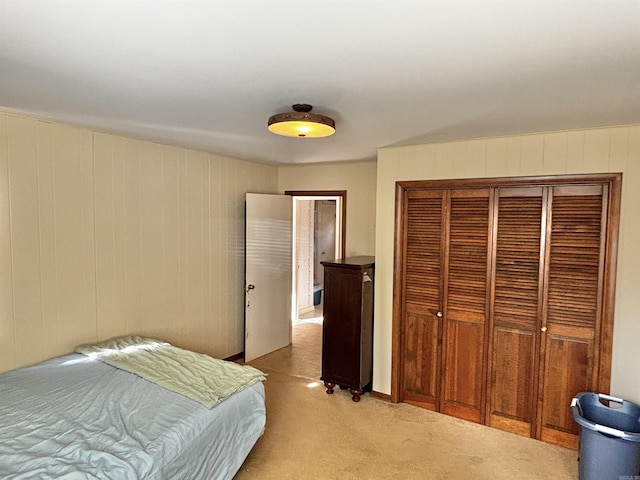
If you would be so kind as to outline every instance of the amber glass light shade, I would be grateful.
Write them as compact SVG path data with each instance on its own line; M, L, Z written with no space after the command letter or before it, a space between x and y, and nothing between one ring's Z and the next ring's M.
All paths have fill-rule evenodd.
M318 138L330 136L335 133L335 121L329 117L311 112L312 106L304 104L296 104L292 106L294 112L281 113L271 116L268 121L268 129L273 133L285 136L301 138Z

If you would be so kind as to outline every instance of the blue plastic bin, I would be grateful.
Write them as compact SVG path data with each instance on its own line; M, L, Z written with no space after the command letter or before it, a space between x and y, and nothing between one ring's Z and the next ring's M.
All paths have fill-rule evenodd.
M571 404L571 411L573 419L580 425L579 468L579 480L607 480L636 479L640 472L640 406L622 399L603 394L588 392L582 392L574 397Z
M314 306L318 306L321 302L322 291L323 289L321 284L314 284L313 295L313 302Z

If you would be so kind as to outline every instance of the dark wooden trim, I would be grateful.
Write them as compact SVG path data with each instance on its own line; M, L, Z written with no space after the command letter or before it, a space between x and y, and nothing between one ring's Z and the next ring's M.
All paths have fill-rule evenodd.
M395 196L395 210L394 233L395 242L394 253L393 288L392 325L392 355L391 402L396 403L402 401L402 374L403 370L402 361L402 342L403 335L402 320L403 291L402 287L404 275L404 264L401 260L404 258L403 239L401 235L404 230L403 223L405 217L403 213L405 209L405 197L407 190L397 182Z
M609 192L607 234L605 257L603 292L602 324L600 341L599 390L608 393L610 389L612 358L614 313L615 307L615 296L618 248L622 181L622 173L617 173L609 182Z
M286 195L294 196L334 196L341 197L342 202L341 215L341 250L339 258L346 258L346 232L347 198L347 190L315 190L311 191L297 190L287 190L283 193Z
M402 181L396 182L398 186L407 191L415 190L436 189L471 188L477 188L515 186L551 186L577 184L610 183L616 182L617 178L620 182L622 173L603 173L601 174L564 175L529 176L521 177L505 177L462 179L424 180Z
M488 290L486 313L486 330L485 334L486 348L484 360L488 370L485 376L486 389L484 394L485 398L483 413L483 423L486 424L491 417L491 409L492 403L490 399L493 391L493 383L489 378L493 372L492 358L493 352L491 347L494 342L494 320L495 302L491 300L495 298L496 268L498 229L498 216L500 195L494 192L491 197L490 224L491 224L489 241L490 247L489 273L487 286Z
M497 236L497 206L496 199L498 196L495 190L490 190L488 201L487 261L487 266L485 280L485 299L484 328L483 375L483 383L481 389L481 402L480 415L481 423L486 425L490 412L487 412L490 402L488 399L490 366L491 360L491 348L490 336L492 336L493 308L492 294L495 286L493 280L495 261L496 246L494 242L494 236Z

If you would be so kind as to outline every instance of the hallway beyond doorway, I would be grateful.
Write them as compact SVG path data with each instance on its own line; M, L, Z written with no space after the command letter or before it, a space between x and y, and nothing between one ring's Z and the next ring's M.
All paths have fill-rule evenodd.
M308 309L307 311L303 312L298 312L297 319L295 319L293 323L294 325L304 323L313 323L322 324L323 320L323 307L322 302L320 305L316 305L312 310Z

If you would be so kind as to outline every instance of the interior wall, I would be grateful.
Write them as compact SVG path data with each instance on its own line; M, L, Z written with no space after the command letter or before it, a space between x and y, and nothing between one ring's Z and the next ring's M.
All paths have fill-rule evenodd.
M322 261L333 261L336 257L336 238L337 204L336 200L314 200L315 208L315 233L314 264L314 283L322 287L324 283L324 269L322 265Z
M278 188L281 193L287 190L306 190L310 191L333 190L347 190L346 203L347 207L345 252L347 256L360 255L373 255L375 248L376 161L364 162L355 161L353 162L317 164L309 165L281 166L278 170Z
M277 168L191 150L122 137L23 116L0 113L0 372L70 352L79 343L98 341L115 335L136 334L159 337L176 344L222 358L243 351L244 233L244 193L275 193L277 189Z
M374 391L389 394L391 389L391 372L395 183L400 180L418 180L592 173L623 172L621 216L618 254L611 394L640 403L640 371L637 365L637 353L640 342L640 248L640 217L636 211L640 201L640 125L634 126L550 133L437 144L385 148L378 151L376 222L376 276L374 350Z
M295 276L297 283L297 311L313 308L313 293L314 269L313 265L314 247L314 200L295 200L297 213L296 240L297 251L296 253L297 265L295 265Z

